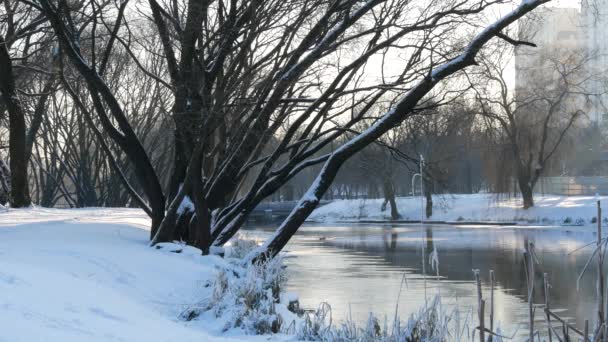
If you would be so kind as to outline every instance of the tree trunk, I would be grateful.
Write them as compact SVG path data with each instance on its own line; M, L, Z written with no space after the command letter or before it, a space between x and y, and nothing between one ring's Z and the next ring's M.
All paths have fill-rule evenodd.
M544 1L525 1L515 10L503 17L480 33L467 46L463 54L434 70L431 77L426 77L409 90L383 117L372 126L354 137L334 151L327 160L309 189L289 215L281 224L274 235L266 242L257 255L252 258L251 262L257 262L269 257L274 257L282 250L317 205L334 180L342 164L355 154L373 142L412 114L413 110L420 100L428 94L439 81L475 63L475 58L480 49L492 38L505 28L510 25L529 12L541 5Z
M9 203L10 191L10 174L9 169L5 162L0 158L0 204L5 205Z
M134 172L147 197L150 204L152 224L151 229L151 236L155 236L158 228L161 224L165 215L165 197L156 172L144 148L129 122L120 104L106 83L93 67L87 64L76 44L76 40L70 30L66 28L65 23L50 1L40 0L40 4L55 33L62 48L73 65L86 82L95 109L105 131L127 156L134 166ZM117 123L119 130L114 125L112 119ZM112 115L109 117L107 111Z
M14 75L12 69L12 62L4 39L0 36L0 92L7 108L9 115L9 151L10 161L11 191L10 202L12 207L26 207L31 205L31 200L29 192L28 175L28 154L26 153L27 139L25 115L21 102L16 92Z
M431 217L433 213L433 204L432 195L431 191L429 191L425 190L426 206L425 204L426 217L427 219Z
M195 238L192 244L195 247L201 249L203 255L208 255L211 242L211 214L205 198L203 194L202 171L202 159L200 156L196 158L195 171L193 176L192 197L194 202L196 215L191 222L191 229Z
M433 209L432 188L432 182L428 175L427 175L423 177L424 189L424 195L426 200L425 209L425 214L427 219L431 217L433 213Z
M382 209L384 210L387 202L390 203L391 215L391 220L398 220L401 216L398 211L397 205L396 203L394 187L392 182L387 176L383 181L383 189L385 200L384 204Z
M523 208L528 209L534 206L533 193L533 186L532 188L530 177L523 175L519 175L518 180L519 188L522 195L523 203Z

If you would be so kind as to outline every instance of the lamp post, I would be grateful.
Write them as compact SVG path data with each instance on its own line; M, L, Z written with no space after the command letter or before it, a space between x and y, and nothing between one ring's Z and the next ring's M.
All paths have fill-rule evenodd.
M420 177L420 188L421 208L421 223L424 224L425 211L424 204L424 183L423 174L424 162L424 158L421 153L420 156L419 169L419 173L414 174L412 177L412 196L415 196L415 187L416 177Z
M423 176L424 168L424 157L420 153L419 172L412 176L412 196L415 196L415 185L416 177L420 177L420 187L421 191L420 195L421 203L421 225L424 225L425 210L424 203L424 180ZM425 308L427 303L426 282L426 246L426 242L423 228L422 231L421 249L422 257L422 273L424 284L424 290Z

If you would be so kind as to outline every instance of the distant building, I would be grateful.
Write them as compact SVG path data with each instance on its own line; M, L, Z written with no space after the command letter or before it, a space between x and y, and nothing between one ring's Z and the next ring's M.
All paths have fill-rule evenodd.
M603 120L608 124L608 111L604 110L601 99L590 95L592 93L599 93L603 85L595 82L605 73L599 68L602 62L592 54L590 37L589 28L581 9L573 8L543 8L520 23L519 30L520 39L533 42L538 47L518 46L515 51L515 96L520 104L532 98L551 93L560 88L552 88L563 84L560 80L559 68L572 70L574 66L581 66L574 77L570 76L569 81L582 84L582 89L578 89L561 102L560 109L564 120L569 120L570 114L579 110L585 113L574 125L580 129L572 131L567 144L561 144L559 156L551 161L551 166L545 171L545 175L604 174L603 168L597 166L606 164L600 159L604 146L595 146L592 152L589 147L596 144L589 139ZM539 118L535 116L534 105L531 112L523 117L532 124L538 124ZM583 90L584 94L577 92Z
M548 72L547 57L555 58L566 57L574 53L578 53L588 59L585 63L585 77L589 77L588 84L584 87L589 96L576 100L577 105L583 107L591 123L608 124L608 29L608 0L584 0L580 9L574 8L542 8L536 14L520 22L520 34L522 39L527 39L537 44L538 48L526 47L518 47L516 51L515 66L516 73L515 82L515 90L520 92L531 86L537 86L538 77L546 77Z
M601 75L605 75L608 69L608 33L606 29L608 26L608 0L584 0L581 6L581 28L585 33L585 46L589 52L593 54L594 58L590 61L588 67L594 74ZM608 123L608 95L604 93L606 88L605 81L601 78L590 81L589 91L600 95L593 98L593 105L589 113L590 118L599 123Z
M542 8L533 16L521 21L520 28L520 39L533 42L538 47L518 46L515 53L515 91L518 96L536 90L540 87L550 87L560 76L556 67L560 63L576 63L575 59L581 59L587 56L587 50L586 35L581 24L581 11L575 8ZM589 101L582 96L569 98L570 106L589 111ZM588 72L582 72L581 77L585 74Z

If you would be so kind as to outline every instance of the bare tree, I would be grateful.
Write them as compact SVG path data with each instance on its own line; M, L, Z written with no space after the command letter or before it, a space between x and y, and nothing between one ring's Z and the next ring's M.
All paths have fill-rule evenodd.
M283 222L274 235L265 244L254 260L276 255L285 245L318 204L320 199L327 190L343 163L354 154L377 139L397 124L415 113L415 109L418 104L440 81L469 66L476 64L476 58L481 48L494 37L498 36L515 44L520 44L501 32L510 25L526 14L547 1L524 1L517 8L488 27L474 38L465 48L463 52L449 61L431 71L402 97L378 122L365 131L355 137L332 153L306 195L301 199L299 204Z
M487 128L493 131L491 135L496 145L506 147L511 155L508 160L512 164L513 172L523 198L524 209L534 206L533 191L547 164L556 153L570 130L577 121L585 116L590 98L595 95L587 91L586 87L593 76L585 69L585 65L592 56L584 55L579 52L562 52L558 53L541 50L538 60L542 61L542 65L536 65L517 71L531 75L526 78L532 80L525 88L511 90L508 84L508 69L510 46L498 46L498 51L480 60L479 77L473 84L475 95L480 104L480 114L487 118L486 123Z
M266 247L274 255L283 247L331 184L342 163L414 113L420 101L445 79L462 69L475 63L475 57L483 45L509 25L547 0L526 1L510 14L482 32L466 47L449 43L462 40L456 29L474 28L487 9L504 1L383 1L259 1L167 2L149 1L149 12L132 10L125 3L86 1L76 4L65 1L38 0L40 9L50 24L68 64L62 68L62 85L68 91L82 85L87 91L92 108L77 103L78 96L70 96L80 109L92 130L99 124L103 128L95 138L102 141L107 138L133 169L137 185L145 197L132 190L131 196L152 218L151 240L153 244L179 238L179 221L187 224L188 242L206 252L211 245L221 246L239 230L254 207L307 168L324 163L314 187ZM170 91L172 98L158 109L169 112L174 123L173 142L166 150L174 154L169 185L163 190L159 168L142 141L149 131L136 131L135 118L128 115L126 97L112 82L106 71L108 63L116 54L127 55L145 75ZM373 110L383 99L406 93L388 113L378 116ZM184 220L180 208L188 196L194 204L194 216ZM148 19L149 13L155 39L150 43L150 28L129 19L138 16ZM370 73L368 64L372 61L393 60L393 64ZM370 123L364 133L351 134L353 127L364 120ZM160 68L152 69L149 56L163 56ZM346 142L327 154L325 148L345 137ZM128 187L133 180L123 177L122 182ZM76 72L77 78L65 73L68 69Z
M468 89L463 89L461 95L446 103L432 103L418 115L404 122L403 149L404 153L423 158L422 177L424 195L426 199L426 217L430 218L433 213L433 195L450 189L450 181L449 176L454 163L466 163L466 170L464 175L457 175L459 180L466 177L467 189L470 193L472 187L470 158L472 153L470 150L471 140L474 133L475 111L462 99ZM416 160L416 170L420 170L420 160Z
M44 16L34 8L19 1L6 0L0 4L3 10L0 19L2 30L0 30L0 92L2 103L9 115L9 146L11 189L10 203L14 207L25 207L31 204L28 173L28 165L36 135L39 129L50 93L54 90L56 77L53 68L54 57L49 56L49 41L41 31L40 27L45 21ZM28 129L27 125L28 117L30 124ZM18 64L13 63L17 60Z

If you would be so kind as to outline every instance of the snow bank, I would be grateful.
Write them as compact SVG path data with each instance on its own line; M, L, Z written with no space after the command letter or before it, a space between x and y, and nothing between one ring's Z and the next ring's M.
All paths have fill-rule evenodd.
M522 209L522 202L520 198L502 199L492 194L474 194L472 195L451 195L433 196L434 206L432 220L459 221L501 221L556 224L563 223L575 223L581 219L588 223L597 215L596 203L598 199L608 207L608 196L597 197L591 196L536 196L535 201L535 207L527 210ZM376 199L366 200L358 199L356 200L338 200L316 209L308 219L312 221L325 222L360 220L390 220L390 209L381 212L382 199ZM420 197L397 198L397 204L403 220L420 220L422 213L422 205Z
M187 322L179 318L191 305L210 295L211 284L219 269L229 268L226 261L216 256L203 257L197 249L170 244L158 249L148 247L148 219L142 211L131 209L93 209L65 210L34 208L22 210L11 209L7 212L0 212L0 313L0 341L12 342L23 341L79 341L203 341L282 340L286 336L244 336L243 330L235 330L221 336L213 328L219 322L199 320Z

